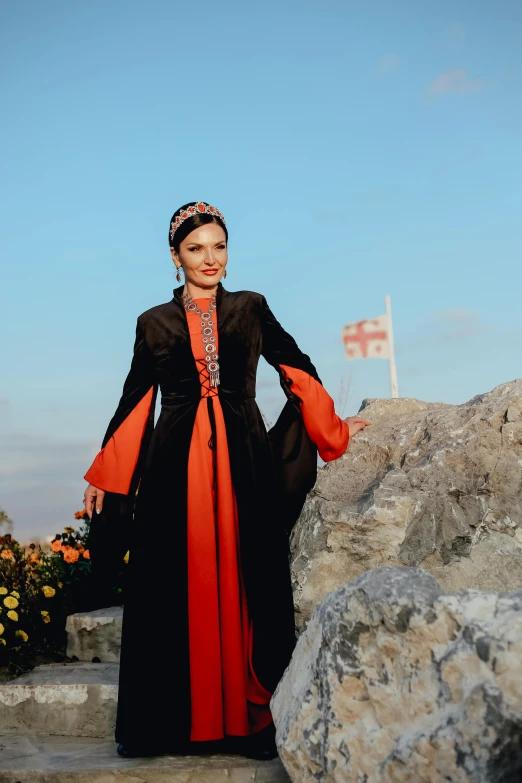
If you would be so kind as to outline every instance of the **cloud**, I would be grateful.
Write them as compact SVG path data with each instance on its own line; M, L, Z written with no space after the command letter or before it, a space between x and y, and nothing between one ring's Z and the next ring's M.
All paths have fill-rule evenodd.
M463 40L464 35L463 26L461 22L457 21L452 21L447 29L446 36L448 41L454 44L458 43Z
M466 339L483 333L488 328L480 320L478 313L470 309L464 308L454 308L452 309L444 309L436 311L433 315L432 322L438 332L438 339L443 342Z
M436 310L424 320L417 325L414 336L403 338L397 346L397 354L404 354L411 350L415 350L421 347L467 341L488 331L493 331L493 327L488 326L482 322L478 313L470 308L449 308Z
M423 369L416 367L402 367L401 370L401 375L404 379L404 377L409 377L414 378L421 377L426 373Z
M0 505L14 521L14 535L24 541L34 536L46 537L60 531L65 524L70 524L75 511L82 507L82 496L86 485L83 476L97 450L97 444L86 442L63 441L20 433L4 433L0 441Z
M469 78L465 69L461 68L453 68L445 71L438 75L431 83L429 87L429 93L434 96L438 96L451 93L462 95L476 93L482 89L482 82L477 79L473 79Z
M383 74L388 73L397 69L399 65L400 60L398 55L394 53L383 55L378 62L378 71Z
M340 220L344 220L346 216L346 211L341 209L332 209L330 210L318 210L315 214L316 218L319 222L326 223L331 223L336 222Z

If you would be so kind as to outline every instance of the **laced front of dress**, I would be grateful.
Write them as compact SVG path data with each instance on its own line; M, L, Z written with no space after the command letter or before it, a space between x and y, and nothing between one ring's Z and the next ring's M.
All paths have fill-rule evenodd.
M195 358L199 373L201 386L201 391L202 397L214 397L218 395L218 391L217 387L210 387L210 376L206 359Z

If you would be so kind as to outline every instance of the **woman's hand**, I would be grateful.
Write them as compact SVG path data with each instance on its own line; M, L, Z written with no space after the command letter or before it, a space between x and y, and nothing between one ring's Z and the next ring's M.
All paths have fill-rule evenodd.
M96 513L99 514L102 509L105 492L91 484L89 484L84 494L84 504L90 520L92 518L93 510L96 509Z
M348 424L349 430L349 435L350 439L357 433L362 430L367 426L368 426L372 423L358 416L348 417L343 420Z

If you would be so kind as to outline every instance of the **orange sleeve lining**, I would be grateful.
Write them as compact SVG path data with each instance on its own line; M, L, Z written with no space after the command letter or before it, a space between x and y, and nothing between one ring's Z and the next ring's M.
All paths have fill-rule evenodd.
M128 494L140 451L141 442L145 431L153 396L153 386L148 391L111 437L104 448L99 452L84 478L96 487L105 491L123 494Z
M283 371L287 380L291 380L291 390L300 400L304 424L309 436L318 448L319 456L326 462L339 458L346 450L349 440L349 426L335 413L333 400L321 384L306 372L286 365L279 365Z

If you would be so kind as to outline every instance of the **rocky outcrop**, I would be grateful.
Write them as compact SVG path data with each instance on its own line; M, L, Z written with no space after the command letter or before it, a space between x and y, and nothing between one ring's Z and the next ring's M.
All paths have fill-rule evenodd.
M505 384L462 405L429 404L413 399L365 400L361 409L373 425L354 437L344 457L322 468L315 487L292 534L292 569L297 623L301 630L322 597L369 569L385 565L420 566L434 575L446 591L473 588L500 591L522 588L522 379Z
M522 591L501 595L476 591L444 594L435 579L422 569L385 567L369 571L325 598L300 637L290 665L273 696L271 706L276 725L279 752L293 783L520 783L522 776Z

